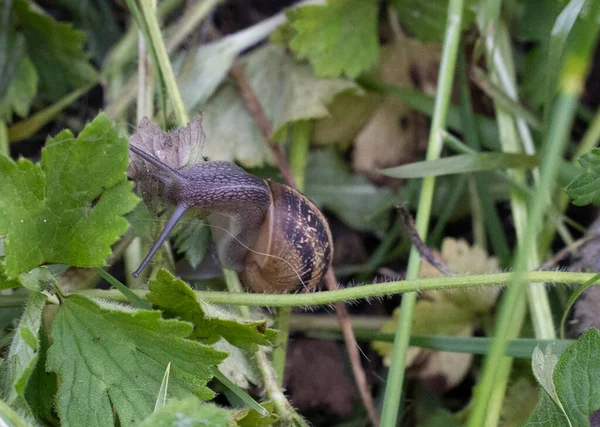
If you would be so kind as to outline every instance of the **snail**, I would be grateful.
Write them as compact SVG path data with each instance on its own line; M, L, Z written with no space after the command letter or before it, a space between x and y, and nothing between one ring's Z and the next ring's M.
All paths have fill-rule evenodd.
M254 176L231 162L223 161L208 161L204 163L194 164L175 170L153 156L130 144L133 152L158 170L150 175L164 184L163 197L176 208L158 239L140 266L133 275L137 277L154 255L177 223L190 208L207 211L216 216L216 236L218 252L222 264L239 272L242 282L254 292L281 293L299 290L312 291L322 280L331 263L333 248L332 236L327 221L317 207L301 193L288 186Z

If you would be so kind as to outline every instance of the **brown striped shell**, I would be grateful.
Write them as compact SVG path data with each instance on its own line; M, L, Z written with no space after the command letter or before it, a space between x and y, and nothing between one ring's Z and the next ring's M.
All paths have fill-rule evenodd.
M331 263L333 255L333 243L331 233L327 222L320 210L307 198L299 192L284 185L268 181L271 197L271 203L261 227L254 248L246 254L241 275L242 282L255 292L272 293L280 293L300 291L312 291L322 280Z

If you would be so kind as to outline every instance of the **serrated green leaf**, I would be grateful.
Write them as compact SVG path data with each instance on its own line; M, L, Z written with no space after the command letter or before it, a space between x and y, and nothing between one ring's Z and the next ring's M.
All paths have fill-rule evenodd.
M268 328L264 320L259 321L243 320L233 314L198 299L190 287L184 282L176 278L170 273L163 269L157 273L156 279L150 282L148 300L158 307L170 314L193 323L195 327L192 337L208 343L215 343L221 337L240 348L253 351L257 350L257 345L270 345L277 334L276 330Z
M85 40L85 34L72 28L71 24L59 23L33 3L27 0L14 0L14 11L24 35L26 42L26 49L29 57L34 64L40 79L40 92L46 94L50 99L54 100L65 94L70 89L74 89L97 80L97 73L89 63L83 47Z
M0 234L5 234L6 274L12 277L45 263L67 264L77 266L103 266L111 251L111 245L128 229L127 221L121 217L135 206L137 199L131 190L132 184L126 180L126 170L128 163L128 144L126 139L119 137L109 120L102 113L75 138L67 129L48 141L42 153L41 165L22 158L15 162L0 155L0 214Z
M203 403L193 397L189 397L183 400L172 400L162 407L161 410L145 419L138 427L170 426L174 427L191 426L218 426L227 427L232 425L232 413L225 409L209 403Z
M351 174L341 158L334 152L321 150L311 152L308 160L305 189L305 194L320 207L325 207L331 210L344 222L351 227L359 230L372 231L380 231L386 229L389 220L385 212L392 208L394 202L400 199L400 195L387 188L379 188L369 182L365 177ZM376 214L383 212L384 216Z
M63 299L52 327L53 343L48 352L47 369L57 373L59 380L59 388L57 396L57 410L63 425L100 426L113 425L113 408L122 426L128 426L139 422L152 413L166 367L170 361L172 367L169 382L169 395L176 399L181 399L193 394L204 400L212 398L214 394L205 384L212 378L211 367L221 362L225 354L186 338L193 332L193 326L186 322L161 319L159 311L136 310L114 304L95 301L79 295L73 295Z
M431 161L426 161L416 162L396 167L381 170L380 172L384 175L397 178L419 178L429 176L437 176L475 172L499 170L512 168L527 169L536 167L539 163L539 157L513 153L486 153L480 153L457 155L443 158Z
M18 116L23 117L28 115L32 101L37 92L38 77L34 65L29 59L25 57L19 62L17 71L8 88L5 96L0 98L0 119L10 122L14 111Z
M568 195L572 200L573 204L580 206L586 205L591 203L600 204L600 149L596 148L579 158L579 162L583 169L580 172L575 178L565 189Z
M298 121L326 117L329 113L327 106L337 95L348 91L359 95L364 93L355 83L340 79L322 79L315 76L309 64L297 63L282 47L267 45L247 56L243 62L245 73L265 112L273 126L273 138L280 140L285 139L288 124ZM207 103L199 109L204 113L203 125L207 138L204 154L215 160L235 160L247 167L259 167L266 163L273 164L272 154L254 120L247 110L237 88L231 84L224 84Z
M42 311L47 298L44 294L37 292L31 292L12 341L7 358L3 365L2 384L3 396L7 403L26 417L33 420L31 410L25 399L25 391L29 378L35 367L38 359L39 351L38 335L42 318Z
M540 401L529 419L521 425L525 426L536 424L541 424L554 427L590 425L590 416L596 411L600 409L600 361L597 356L600 351L600 333L596 328L592 328L587 331L572 345L565 350L556 364L548 363L542 367L534 361L540 361L539 353L537 358L532 359L532 365L537 378L546 378L541 382L542 388ZM551 385L547 384L551 379ZM540 372L541 368L545 372Z
M290 43L291 48L298 58L309 60L313 66L317 75L325 77L337 77L344 75L350 78L355 78L361 73L369 69L377 63L379 55L378 30L378 2L374 0L330 0L324 5L311 5L291 9L286 12L291 27L295 30L295 34Z

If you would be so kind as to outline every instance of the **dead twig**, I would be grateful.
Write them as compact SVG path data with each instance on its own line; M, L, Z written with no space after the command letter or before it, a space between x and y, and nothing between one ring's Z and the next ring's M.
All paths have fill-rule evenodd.
M439 257L435 255L434 251L423 242L417 231L414 220L404 203L399 203L396 207L402 219L406 231L411 241L423 258L424 258L433 266L444 275L448 276L452 276L452 271Z
M293 188L297 188L282 147L271 139L272 127L254 91L240 66L236 64L232 68L230 73L235 79L247 108L254 119L262 134L272 151L277 165L287 184ZM337 317L343 332L344 338L356 384L370 420L375 426L379 426L379 415L375 407L374 401L369 390L365 372L362 366L358 349L358 344L355 336L347 309L344 303L335 303ZM327 290L337 290L338 285L333 268L331 266L325 276Z
M539 271L545 271L555 267L557 264L568 256L572 254L579 248L585 244L593 240L600 238L600 235L596 234L589 234L579 239L562 249L541 265L536 269Z

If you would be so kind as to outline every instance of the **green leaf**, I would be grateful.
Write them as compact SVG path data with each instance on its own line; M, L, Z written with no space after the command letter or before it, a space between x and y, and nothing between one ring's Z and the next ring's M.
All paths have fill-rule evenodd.
M116 13L118 9L111 7L112 5L104 1L92 0L81 1L79 0L57 0L56 4L70 12L75 26L84 30L88 37L86 45L95 60L102 62L111 48L119 39L122 32L119 25L119 18Z
M251 383L258 386L261 386L261 379L253 362L253 358L252 354L233 345L221 338L214 346L215 349L228 353L227 357L218 367L219 371L232 382L243 389L248 389Z
M5 270L5 266L2 258L0 258L0 290L7 289L16 288L21 286L21 282L17 280L13 279L10 279L6 274Z
M344 75L350 78L354 78L377 63L379 55L378 30L378 2L374 0L330 0L324 5L311 5L291 9L286 12L291 27L295 30L295 34L291 40L290 46L298 58L303 59L307 58L314 67L316 75L324 77L337 77Z
M419 178L427 176L437 176L475 172L506 169L513 168L523 168L528 169L536 167L539 163L538 157L512 153L486 153L467 154L448 157L432 161L423 161L386 169L379 171L384 175L397 178Z
M209 403L203 403L193 397L189 397L183 400L172 400L162 407L161 410L145 419L138 427L147 427L162 426L166 427L199 426L222 426L224 427L232 425L232 413L225 409Z
M40 267L32 270L26 273L19 274L19 278L20 284L31 291L38 292L46 290L50 290L54 286L55 278L54 274L46 267Z
M22 34L17 31L17 23L12 14L12 2L8 1L3 1L0 5L0 101L4 98L11 83L23 56L25 52L25 40Z
M575 178L565 189L568 195L572 200L573 204L580 206L586 205L591 203L600 204L600 149L596 148L580 157L579 162L583 169L580 172Z
M543 424L549 426L579 426L590 425L590 416L596 411L600 409L600 361L597 356L600 351L600 333L596 328L592 328L587 331L572 345L565 350L557 362L553 357L536 350L531 363L535 374L542 387L540 402L529 419L523 425Z
M0 119L10 122L12 118L13 112L22 117L26 117L29 113L32 101L37 92L38 77L35 68L30 60L25 57L19 62L17 71L8 88L5 96L0 98Z
M99 302L79 295L73 295L63 299L52 327L53 343L48 352L47 369L56 372L59 378L59 388L57 396L57 410L63 425L102 426L113 424L113 408L122 426L128 426L139 422L152 413L166 367L170 362L172 367L169 382L169 395L176 399L182 399L192 393L204 400L212 398L214 394L205 384L211 379L211 367L221 362L226 354L185 338L193 332L192 324L175 320L162 320L159 311L136 310L115 304Z
M369 182L365 177L351 174L348 170L344 162L336 153L329 151L314 151L309 154L306 177L305 194L319 206L327 208L334 212L341 220L351 227L359 230L372 231L380 231L385 229L389 221L386 213L401 196L386 188L379 188ZM382 212L386 216L376 215Z
M274 411L274 404L270 401L262 403L262 406L269 411L269 416L263 416L256 411L252 410L234 410L234 417L236 420L239 427L266 427L275 424L279 418Z
M337 95L348 91L362 95L362 90L352 82L340 79L322 79L315 77L309 64L301 64L288 55L282 47L268 45L249 54L243 63L246 75L273 127L273 138L280 140L285 139L288 125L294 122L325 117L329 114L327 107ZM201 109L204 115L203 124L204 130L208 136L204 153L213 160L235 160L247 167L259 167L266 163L274 164L272 154L254 120L247 110L237 88L231 84L224 84Z
M550 346L547 346L545 352L542 352L540 348L536 347L532 355L532 370L537 381L553 400L561 407L554 385L552 376L555 367L558 361L558 357L551 351Z
M83 47L85 39L85 34L72 28L71 24L59 23L33 3L27 0L14 0L14 10L25 38L27 52L37 71L40 81L40 92L46 94L50 99L55 100L66 93L70 89L74 89L97 80L97 74L93 67L88 63Z
M135 206L137 199L131 191L132 184L126 180L126 170L128 163L128 144L126 139L119 137L109 120L101 114L76 137L67 129L48 141L42 153L41 165L22 158L15 162L0 155L0 213L0 235L5 233L6 273L10 278L45 263L67 264L77 266L104 266L106 257L111 254L111 245L128 229L127 221L121 217Z
M259 321L243 320L232 314L198 299L190 287L184 282L176 278L166 270L160 270L157 274L156 279L150 282L148 300L169 314L193 323L195 327L192 337L208 343L215 343L222 337L234 345L243 349L254 351L258 349L257 345L271 345L278 331L268 328L264 320Z
M174 238L174 246L179 254L184 254L186 259L194 269L198 267L206 255L211 239L211 235L209 227L202 221L193 221L191 222L182 224L175 233Z
M201 44L197 50L191 53L191 58L186 59L186 63L178 77L178 85L181 89L183 100L187 108L191 110L208 99L226 77L236 57L245 50L258 43L282 23L283 12L253 26L225 37L217 41L206 44ZM188 60L191 64L187 64Z
M25 309L17 327L9 351L8 356L3 365L2 380L3 396L7 403L29 418L33 420L31 410L25 399L25 390L30 377L37 363L39 351L39 344L38 335L42 319L42 310L46 302L47 297L43 294L38 292L30 292Z

